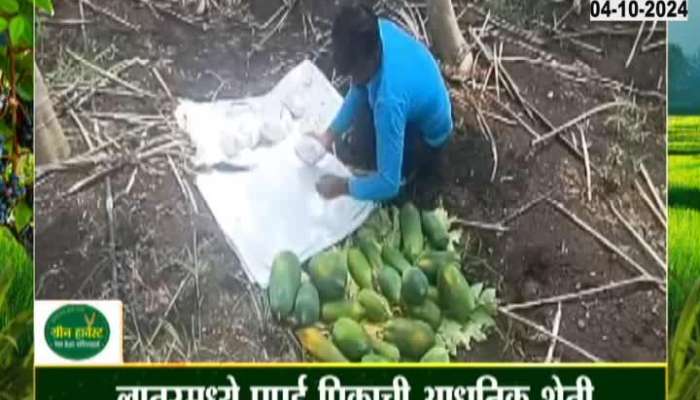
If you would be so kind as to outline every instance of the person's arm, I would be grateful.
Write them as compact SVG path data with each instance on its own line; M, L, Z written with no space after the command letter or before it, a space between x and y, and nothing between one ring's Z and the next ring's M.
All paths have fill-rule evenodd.
M374 114L377 143L377 172L368 176L351 178L348 184L348 190L351 196L357 199L380 201L390 199L397 195L400 187L404 147L404 139L406 122L405 109L400 101L388 100L379 100L375 106Z
M362 101L367 101L367 89L364 87L352 85L345 97L342 105L328 129L329 132L334 136L341 135L350 129L351 126L356 113Z

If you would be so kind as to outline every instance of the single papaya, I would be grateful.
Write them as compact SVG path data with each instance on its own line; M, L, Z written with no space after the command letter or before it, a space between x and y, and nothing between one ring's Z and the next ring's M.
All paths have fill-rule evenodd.
M377 339L373 339L371 344L374 352L390 361L397 362L400 360L400 352L398 348L392 344L388 342Z
M377 278L378 284L383 294L391 304L399 304L401 297L401 288L402 278L396 270L390 267L386 266L380 270Z
M418 267L412 267L403 272L401 288L401 299L408 305L419 305L424 302L428 294L429 282L424 273Z
M446 315L452 317L457 321L463 323L468 321L471 314L475 307L475 299L470 286L456 264L450 264L441 268L438 274L438 289L440 300Z
M333 341L337 347L345 356L351 360L360 360L363 356L371 351L370 338L361 325L351 319L343 317L338 319L334 324L332 330L332 335Z
M414 318L425 322L429 324L434 330L438 329L442 320L442 315L440 308L433 301L426 299L421 305L408 307L408 315Z
M309 263L309 274L313 283L317 289L321 298L324 302L329 301L338 300L344 298L348 275L347 266L345 260L343 260L342 253L335 251L328 251L316 255Z
M388 246L384 246L382 249L382 257L385 263L390 266L396 269L399 273L403 273L404 271L412 266L406 259L400 251L395 248Z
M386 299L371 289L362 289L359 293L357 298L358 302L362 305L365 310L365 315L367 319L373 322L383 322L391 317L391 309Z
M418 210L412 203L408 202L401 207L399 216L402 242L402 249L408 260L414 262L423 251L424 239L421 224L421 218Z
M310 327L297 330L296 334L303 348L316 359L323 362L350 362L335 345L332 341L325 337L318 328Z
M360 248L362 252L373 269L378 270L383 266L381 254L381 247L373 238L366 236L358 236L357 241Z
M319 320L320 314L320 301L318 292L311 282L307 281L302 283L297 293L294 309L294 319L296 324L303 327L314 324Z
M402 356L406 357L412 360L419 360L435 343L435 334L432 328L426 322L403 318L396 318L388 323L384 333L384 339L394 344L399 350Z
M372 353L363 356L361 360L362 363L385 363L390 362L392 361L380 355Z
M443 251L447 246L449 242L449 227L440 219L435 210L425 210L421 212L421 217L422 227L431 245L435 248Z
M372 288L373 284L373 275L371 266L360 249L356 248L351 248L348 252L348 264L351 276L357 285L361 288Z
M364 317L365 311L363 307L356 301L344 300L337 301L324 303L321 310L321 317L324 322L331 323L342 317L346 317L358 321Z
M272 312L278 318L285 318L289 316L293 310L297 292L301 284L301 266L299 260L295 254L289 251L285 251L278 254L273 261L271 273L268 285L268 296Z

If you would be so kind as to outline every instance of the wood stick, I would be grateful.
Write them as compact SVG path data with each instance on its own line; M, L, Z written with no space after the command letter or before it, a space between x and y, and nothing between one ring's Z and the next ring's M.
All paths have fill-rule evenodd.
M656 207L652 201L648 196L637 179L635 179L635 183L637 190L646 204L663 228L665 229L667 228L667 224L666 220L661 213Z
M640 163L640 170L648 186L649 190L652 194L657 206L659 211L663 214L665 220L669 219L668 218L665 202L663 202L655 186L652 181L648 172L643 163Z
M656 283L656 279L643 276L636 276L638 277L614 282L597 287L574 292L520 303L516 303L502 306L504 309L512 311L522 309L526 309L565 302L577 300L604 292L641 283Z
M584 160L586 177L587 193L587 198L589 203L592 202L591 174L589 154L588 151L588 145L585 136L584 130L580 128L581 144L582 149L584 156Z
M650 255L661 269L663 273L666 273L666 264L655 252L651 247L643 238L632 226L630 222L625 218L623 216L620 211L616 208L612 202L610 202L610 207L613 212L616 216L623 224L628 231L637 241L647 253L649 255Z
M121 24L128 28L137 32L140 32L140 26L132 23L118 16L113 12L107 9L102 8L95 5L88 0L79 0L86 5L94 11L102 14L108 17L116 22Z
M66 47L66 52L73 58L94 71L103 76L110 79L119 84L143 96L148 97L155 98L156 96L130 83L125 81L112 73L102 68L91 63L67 48Z
M663 292L663 281L660 279L653 276L625 253L616 246L608 239L583 221L573 213L567 209L559 202L550 198L546 200L559 211L573 221L574 223L597 239L602 244L620 257L644 276L654 279Z
M596 356L560 335L555 335L544 327L526 318L500 307L499 311L510 318L530 327L542 333L551 338L556 338L559 342L575 351L592 361L601 363L602 359Z
M514 219L518 217L538 204L544 200L549 196L549 192L545 194L542 194L536 197L517 209L497 223L498 225L502 225L504 226L508 223Z
M80 133L88 148L88 150L92 150L94 147L94 145L90 139L86 129L77 115L73 109L69 109L68 113L69 113L70 116L74 121L78 127Z
M490 142L493 160L493 165L490 180L492 182L494 181L496 176L498 165L498 154L495 139L480 109L479 110L476 106L474 107L477 112L477 119Z
M166 93L166 94L170 100L173 100L174 98L169 88L163 79L156 67L155 66L151 68L151 69L154 75Z
M562 307L561 303L562 302L558 303L557 311L554 318L553 324L552 335L553 335L550 346L549 346L547 354L545 358L545 363L550 363L552 362L557 341L556 337L559 333L562 311Z
M611 102L600 105L572 119L549 132L543 135L539 138L532 141L532 147L543 141L545 141L554 137L563 131L591 117L596 114L615 107L625 106L629 106L630 102L618 101Z
M634 42L627 60L625 64L625 68L628 68L631 63L643 33L646 20L642 20L636 37Z
M644 41L643 44L648 44L651 40L653 36L656 31L656 28L658 24L658 20L654 20L647 36ZM665 43L666 41L664 40L663 42Z
M506 232L511 229L505 226L500 223L493 223L474 221L467 220L461 219L456 219L454 223L467 227L493 231L502 232Z

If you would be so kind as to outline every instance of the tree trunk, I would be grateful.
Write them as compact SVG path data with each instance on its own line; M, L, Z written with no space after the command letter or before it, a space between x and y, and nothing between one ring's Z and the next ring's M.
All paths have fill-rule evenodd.
M434 49L438 56L445 66L455 70L460 74L464 74L470 72L472 61L472 56L469 51L468 46L459 28L453 6L451 0L428 0L428 28Z
M35 157L37 165L55 163L67 158L70 154L70 147L55 113L53 107L50 97L42 76L38 68L35 63L34 67L36 91L35 96L36 100L35 145Z

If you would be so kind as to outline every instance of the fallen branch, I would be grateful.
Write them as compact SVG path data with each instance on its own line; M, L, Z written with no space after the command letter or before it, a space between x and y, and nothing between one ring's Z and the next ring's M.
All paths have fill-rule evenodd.
M637 190L648 207L656 218L656 219L665 230L667 228L667 224L666 219L656 207L653 202L646 193L637 179L635 179L635 185Z
M581 147L583 152L586 176L587 195L588 203L592 202L591 174L589 154L588 151L588 146L583 129L580 130L581 142Z
M661 290L665 292L664 284L663 280L651 276L651 274L642 267L625 253L616 246L608 239L583 221L573 213L567 209L559 202L550 198L546 200L559 211L570 219L581 228L593 236L602 244L620 257L633 267L644 276L654 280L658 285Z
M480 229L501 232L506 232L511 229L505 226L500 223L489 223L476 221L472 221L460 219L458 219L454 222L465 227L476 228Z
M526 302L512 304L503 306L502 308L511 311L523 309L527 309L541 306L578 300L604 292L642 283L656 283L656 281L653 277L639 276L638 277L610 283L599 287L579 291Z
M539 138L532 141L532 146L534 146L541 142L556 136L563 131L599 113L615 107L628 106L631 104L627 102L620 102L616 101L600 105L590 110L585 112L577 117L570 120L562 125L543 135Z
M628 68L631 63L633 58L635 54L644 30L645 22L647 21L643 20L642 20L637 34L629 55L627 60L625 64L625 68Z
M117 83L143 96L148 97L155 98L156 96L151 93L144 90L130 83L125 81L112 73L98 66L91 63L67 48L66 47L66 52L73 58L84 65L101 75L112 80Z
M553 338L592 361L596 362L600 362L603 360L560 335L555 335L544 327L526 318L511 312L501 307L500 306L499 311L510 318L515 320L536 330L551 338Z
M610 202L610 207L613 212L616 216L623 224L628 231L637 241L642 247L654 260L661 269L665 273L667 268L665 262L658 256L647 242L643 238L632 226L628 220L624 218L620 211L616 208L612 202Z
M545 359L545 363L550 363L552 362L557 341L557 337L559 333L562 311L562 307L561 303L558 303L557 311L554 318L552 332L553 337L546 356Z
M640 165L640 170L648 186L649 190L652 194L657 206L659 211L663 214L665 221L668 217L665 202L663 202L645 167L642 162Z
M538 204L549 197L549 192L538 196L533 199L517 209L496 224L501 225L505 226L508 223L514 219L518 217Z
M140 26L132 23L118 16L113 12L107 9L99 7L93 4L88 0L80 0L80 2L85 4L94 11L102 14L132 30L136 32L140 32Z

